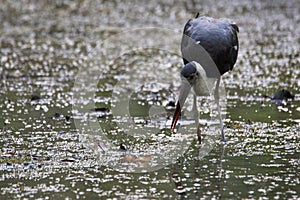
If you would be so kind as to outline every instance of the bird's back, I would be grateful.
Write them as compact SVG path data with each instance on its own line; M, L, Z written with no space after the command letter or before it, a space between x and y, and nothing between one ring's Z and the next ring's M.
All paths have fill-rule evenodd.
M198 62L204 68L206 72L208 77L214 77L219 76L232 69L237 59L238 51L239 47L238 42L237 32L239 31L237 25L236 25L228 19L215 19L207 17L198 17L198 15L195 19L191 19L185 24L181 45L182 56L185 64L189 62L194 61Z

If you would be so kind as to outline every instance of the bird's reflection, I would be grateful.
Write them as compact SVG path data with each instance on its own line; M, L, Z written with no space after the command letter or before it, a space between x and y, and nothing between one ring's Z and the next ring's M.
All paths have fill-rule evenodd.
M195 155L195 159L193 163L194 169L192 170L194 174L189 176L193 179L194 184L201 187L190 190L186 188L187 182L186 184L186 179L185 174L187 174L186 170L186 166L184 164L184 158L179 159L177 164L174 164L171 170L171 174L174 185L174 190L178 195L179 199L190 199L190 196L194 196L197 198L203 197L203 191L201 185L205 184L206 180L201 178L202 173L201 172L201 167L205 161L205 158L201 157L202 152L201 151L201 145L197 144L194 144L195 151L197 155ZM214 192L217 198L222 198L223 184L225 180L225 176L224 172L223 165L225 154L225 150L226 144L220 142L215 148L219 149L219 160L216 164L217 174L216 179L210 180L210 184L215 186L217 192ZM214 170L209 168L206 170Z

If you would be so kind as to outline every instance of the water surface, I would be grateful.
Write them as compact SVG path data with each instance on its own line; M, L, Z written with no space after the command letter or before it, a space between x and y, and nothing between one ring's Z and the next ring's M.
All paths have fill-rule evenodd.
M246 198L297 199L300 195L299 179L300 97L300 60L299 43L300 5L298 1L212 1L206 2L186 1L179 3L171 1L129 2L108 1L18 2L4 1L0 7L0 86L0 115L0 177L1 185L0 194L2 198L54 198L157 199ZM181 31L185 22L198 11L203 15L232 18L239 26L240 53L234 70L223 77L226 93L227 104L224 109L227 141L226 145L219 143L218 134L207 151L197 144L193 126L190 126L190 135L177 134L171 135L165 123L174 112L174 102L178 94L179 72L182 65L179 49ZM132 70L137 71L136 78L142 82L145 77L151 79L132 97L129 111L139 128L162 124L158 132L144 138L130 134L118 127L123 121L113 112L115 86L121 83L130 83L126 76ZM110 148L106 142L89 145L82 142L82 134L99 135L101 130L120 156L115 165L101 165L103 149ZM126 162L146 168L156 158L154 153L166 151L164 144L176 150L174 154L165 165L149 172L130 173L122 167ZM272 96L281 89L286 89L295 95L294 100L277 105L264 95ZM115 36L142 27L138 35L132 35L129 41ZM140 37L145 37L143 49L131 49L135 45L129 42ZM76 75L86 70L88 79L77 82ZM200 109L201 120L207 120L207 110L205 106ZM141 152L141 148L148 153L134 157L126 152ZM167 49L151 45L157 43L170 44ZM119 144L125 144L127 151L119 151ZM83 133L78 124L89 126ZM148 27L157 27L159 31L149 31ZM161 28L167 28L175 32L163 32ZM175 140L187 142L181 146ZM203 136L208 140L212 138L208 134ZM140 70L147 66L150 71ZM88 92L93 92L92 99Z

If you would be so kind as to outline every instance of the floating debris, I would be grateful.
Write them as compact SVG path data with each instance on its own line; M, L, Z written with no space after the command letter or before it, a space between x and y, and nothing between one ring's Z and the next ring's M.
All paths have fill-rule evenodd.
M91 109L91 111L100 112L109 112L109 109L104 107L99 107L101 108L97 108Z
M56 112L54 115L55 118L63 118L63 114L59 113Z
M38 94L32 93L34 94L31 94L30 100L33 101L37 101L41 99L41 98Z
M122 143L120 145L120 150L126 151L127 150L126 146Z
M109 109L105 107L100 107L98 108L94 108L89 111L91 111L90 116L96 116L98 118L103 118L111 114Z
M72 116L66 115L65 118L66 121L69 122L71 117Z
M15 79L27 77L27 74L19 70L15 70L13 71L12 71L3 75L3 78L8 79L13 78L11 79Z
M281 90L277 92L276 92L274 96L264 95L263 96L264 98L268 98L271 99L272 102L279 106L285 106L287 105L289 101L293 100L295 96L291 94L292 93L285 89L283 89Z
M127 155L120 159L121 162L136 163L148 163L152 160L152 156L150 155L141 156L131 155Z
M287 90L283 89L279 91L270 99L275 100L283 100L294 99L294 95L293 95Z

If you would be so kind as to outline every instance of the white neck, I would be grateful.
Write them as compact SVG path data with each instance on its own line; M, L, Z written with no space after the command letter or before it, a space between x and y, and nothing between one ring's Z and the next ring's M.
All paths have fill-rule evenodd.
M198 78L197 78L195 83L193 87L193 90L196 96L207 96L211 95L213 90L214 84L214 82L217 80L214 78L208 78L205 71L202 66L198 63L194 61L193 61L196 66L196 68L199 74Z

